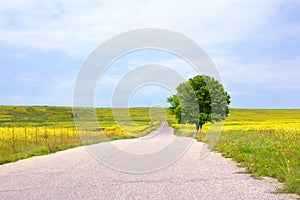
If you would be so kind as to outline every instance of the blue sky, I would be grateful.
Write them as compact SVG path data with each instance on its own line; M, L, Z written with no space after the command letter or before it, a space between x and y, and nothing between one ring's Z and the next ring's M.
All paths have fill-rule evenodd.
M247 0L243 1L233 0L191 1L150 1L146 3L139 1L100 1L89 0L85 1L70 0L62 1L13 0L0 2L0 105L72 105L73 90L77 75L84 61L93 50L103 42L120 33L140 28L156 28L169 29L183 34L195 41L205 50L215 65L219 72L226 90L231 94L232 100L231 107L262 108L300 108L300 2L296 0ZM184 77L188 78L196 74L194 70L186 63L179 58L165 52L145 50L127 55L114 62L100 80L95 95L95 106L111 106L111 96L118 81L129 71L142 64L157 63L170 66ZM148 85L137 90L128 101L129 106L148 106L157 105L166 106L165 100L172 92L156 85Z

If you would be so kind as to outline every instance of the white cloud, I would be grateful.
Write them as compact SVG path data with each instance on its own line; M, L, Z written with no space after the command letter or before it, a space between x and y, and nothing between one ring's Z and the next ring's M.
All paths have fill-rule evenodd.
M258 51L255 44L266 41L273 43L289 38L299 42L300 28L299 17L286 18L289 13L296 13L300 6L298 1L290 0L268 0L264 1L258 0L223 0L201 1L192 0L182 1L160 0L147 2L135 0L128 2L115 0L106 2L91 0L86 1L72 0L60 1L13 0L9 1L0 1L0 45L14 48L23 49L18 53L14 52L11 59L18 59L34 55L34 51L38 52L52 50L61 52L81 58L85 57L95 48L104 41L122 32L140 28L151 27L171 29L189 37L204 47L218 68L226 88L235 95L245 96L250 93L255 94L255 87L263 87L273 90L287 89L298 90L300 72L299 67L300 60L298 56L277 57L275 53L273 57L257 59L249 62L251 58L247 58L247 52L239 52L241 44L250 43L254 46L249 47L249 51ZM162 57L157 63L170 67L187 78L195 75L195 71L182 59L173 57ZM53 78L49 83L48 91L54 91L67 98L66 94L71 94L75 75ZM101 83L106 91L114 85L126 71L118 71L120 66L110 68L110 73L106 74ZM142 64L149 64L149 59L142 58L120 64L131 66L131 71L135 67ZM19 79L25 81L35 80L36 77L27 75ZM44 97L51 102L56 100L52 97ZM245 90L253 87L251 91L245 93ZM275 49L282 52L288 50ZM24 97L16 97L16 99L22 99Z
M39 82L41 79L40 75L37 73L33 73L35 74L19 74L16 79L22 81L20 82L31 83Z
M117 1L111 1L104 3L98 3L94 1L60 1L43 2L31 0L25 3L22 1L9 1L0 3L0 14L3 19L1 25L0 42L5 43L44 50L51 49L59 49L67 52L71 54L85 54L97 45L115 35L121 32L143 27L148 27L169 28L183 33L208 47L212 45L236 42L241 40L245 37L250 36L269 21L274 8L277 4L273 1L244 1L242 2L229 0L207 1L153 1L146 3L139 1L133 1L127 4Z

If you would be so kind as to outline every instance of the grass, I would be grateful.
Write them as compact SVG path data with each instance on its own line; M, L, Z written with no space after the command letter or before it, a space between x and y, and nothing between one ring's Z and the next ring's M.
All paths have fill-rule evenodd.
M220 152L226 157L234 158L241 166L245 166L247 171L256 177L267 176L276 178L284 184L284 190L280 192L292 192L300 194L300 110L260 109L231 109L229 115L224 124L223 130L218 139L216 144L213 149ZM177 127L177 134L191 136L200 141L208 142L207 141L205 132L209 131L209 124L204 126L204 133L194 133L195 125L180 125L174 124L173 126Z
M147 134L158 126L162 118L162 114L166 113L165 109L161 108L142 108L118 109L113 111L111 108L96 108L95 111L99 124L95 124L87 122L85 126L75 127L74 118L71 107L43 106L0 106L0 164L2 164L37 155L42 155L73 147L112 140L132 138L141 136ZM112 113L118 114L118 122L113 119L117 117ZM87 119L91 118L91 114L87 113ZM122 115L122 113L129 113L129 115Z
M113 111L118 113L118 119L116 122L111 108L96 108L96 114L99 124L98 128L89 126L76 130L74 123L74 118L71 107L27 106L0 106L0 164L11 162L16 160L33 156L46 154L60 150L86 144L95 143L110 140L138 137L147 133L157 127L160 120L167 119L176 130L176 135L190 136L200 141L208 142L205 132L211 131L210 125L206 124L203 128L203 133L195 133L195 125L186 124L182 125L176 124L174 116L168 115L165 109L161 108L130 108L129 111L125 109L118 109ZM246 167L247 171L256 177L269 176L276 178L285 184L283 192L294 192L300 194L300 110L252 109L231 109L229 115L224 124L223 129L213 149L220 152L226 157L231 157L242 165Z

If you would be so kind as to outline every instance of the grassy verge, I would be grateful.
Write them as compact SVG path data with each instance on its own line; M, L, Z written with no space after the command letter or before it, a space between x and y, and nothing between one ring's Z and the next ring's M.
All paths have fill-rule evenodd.
M225 123L222 132L219 137L217 142L213 149L220 152L226 157L232 158L242 166L246 167L247 172L251 173L254 177L268 176L276 178L284 184L284 190L280 192L291 192L300 194L300 110L281 110L237 109L231 109L231 113ZM199 141L206 141L206 136L205 132L209 130L209 124L204 127L204 133L200 134L194 132L194 125L181 125L180 130L176 124L173 127L177 127L177 134L193 137Z
M241 165L246 167L247 171L256 177L263 176L268 176L276 178L284 184L285 192L294 192L300 194L300 150L299 146L300 132L293 133L279 130L264 130L260 131L254 130L248 130L246 131L224 131L221 135L214 149L221 152L226 157L230 157L239 162Z

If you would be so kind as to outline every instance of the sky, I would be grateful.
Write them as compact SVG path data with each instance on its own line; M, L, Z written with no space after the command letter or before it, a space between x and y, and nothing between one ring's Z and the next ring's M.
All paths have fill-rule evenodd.
M0 1L0 105L61 105L72 106L74 86L81 68L83 64L94 49L104 42L121 33L142 28L155 28L172 30L184 35L199 44L208 55L218 71L224 86L231 96L231 107L244 108L300 108L300 1L296 0L217 0L203 1L195 0L179 1L173 0L145 1L99 1L91 0L81 1L77 0L51 1L25 0ZM113 62L99 79L95 94L95 107L111 107L114 96L114 91L120 81L130 72L142 65L153 63L167 66L187 79L197 74L190 64L174 54L156 50L141 50L123 56ZM165 99L175 92L166 87L157 84L139 85L127 101L128 106L168 106Z

